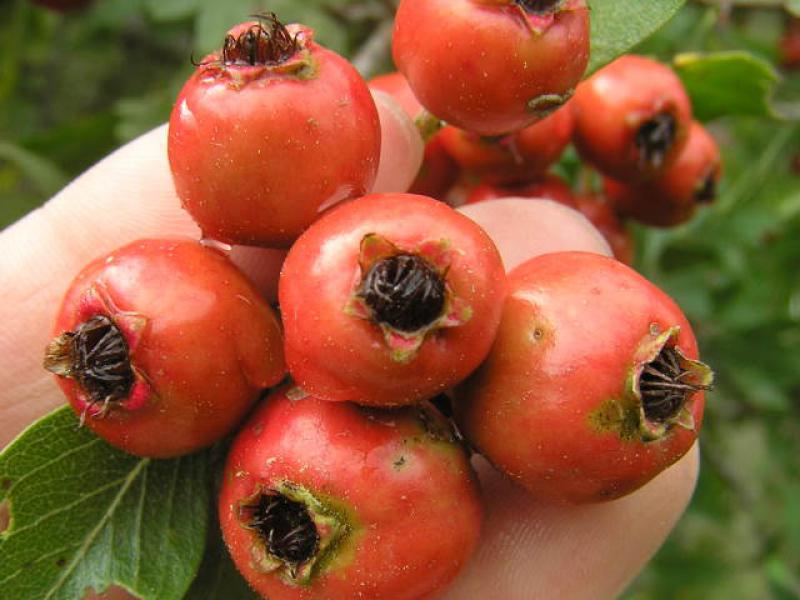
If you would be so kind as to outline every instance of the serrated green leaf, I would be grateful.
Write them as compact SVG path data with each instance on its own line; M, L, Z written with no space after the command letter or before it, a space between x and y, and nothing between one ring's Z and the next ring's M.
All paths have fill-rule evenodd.
M592 73L618 56L628 51L658 30L684 5L686 0L648 0L644 2L632 2L628 0L588 0L591 11L591 57L587 73Z
M209 488L206 453L169 460L142 459L116 450L79 424L70 407L64 407L36 422L0 454L0 501L8 504L12 522L0 536L0 599L81 600L88 586L100 591L112 584L120 585L144 600L181 600L189 587L202 558L208 520Z
M769 63L749 53L742 51L729 51L708 54L686 53L678 55L674 62L675 69L681 78L692 100L694 114L699 120L706 121L720 117L734 115L776 118L777 114L769 102L780 78Z

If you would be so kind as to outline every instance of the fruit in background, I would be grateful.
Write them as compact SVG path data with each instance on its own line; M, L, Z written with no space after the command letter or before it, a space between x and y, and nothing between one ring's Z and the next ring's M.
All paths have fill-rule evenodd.
M697 437L703 415L704 391L712 382L711 369L698 361L698 351L692 329L677 305L664 293L627 266L611 258L588 253L570 252L538 256L509 273L509 293L504 304L502 323L491 352L477 372L457 388L454 407L463 436L495 466L531 492L539 500L556 503L582 503L617 499L639 488L686 453Z
M557 162L572 137L573 125L572 112L567 105L543 119L514 133L502 136L488 137L462 130L452 126L446 126L439 134L445 148L461 168L474 174L487 183L510 184L525 183L542 176L551 165Z
M279 300L284 321L286 358L293 378L306 391L325 400L349 400L370 405L403 405L427 399L459 382L478 366L488 352L499 320L505 277L501 259L491 239L471 220L442 203L427 197L405 194L374 194L346 203L316 222L295 242L284 263L279 284Z
M404 74L419 101L434 115L457 127L483 135L505 134L522 128L548 115L568 100L585 71L589 56L589 11L584 0L402 0L396 13L393 40L393 56L398 69Z
M578 250L612 256L612 251L604 237L579 211L554 201L545 199L512 197L460 206L458 210L481 226L497 245L507 273L530 258L544 254L569 250Z
M465 204L471 204L482 201L508 197L541 198L548 199L573 208L577 208L576 201L568 184L559 176L552 174L548 174L538 180L527 184L512 186L502 186L484 183L477 185L471 192L467 198Z
M780 62L783 67L787 69L796 69L800 67L800 18L794 17L788 19L782 36L779 43L779 50Z
M432 197L438 199L443 199L444 195L453 184L458 176L459 170L458 166L445 149L441 141L441 130L426 140L423 161L415 180L407 192ZM386 92L390 94L412 119L416 119L425 110L416 98L403 75L397 71L375 77L368 82L370 88Z
M176 189L183 205L197 222L204 235L227 243L288 247L301 232L333 204L365 194L375 181L380 151L380 130L377 110L366 84L348 61L314 42L312 30L302 25L283 26L273 14L256 21L239 24L229 31L223 49L205 58L179 94L170 119L168 153Z
M570 102L575 118L574 143L581 157L609 177L627 181L640 181L653 178L670 166L678 157L688 138L692 112L690 100L680 79L669 67L647 58L634 55L625 55L604 67L578 86L574 99Z
M692 122L688 142L673 165L655 179L637 184L628 184L606 178L604 184L605 193L619 213L651 226L666 227L677 225L690 220L700 206L711 203L715 200L722 169L720 153L717 143L704 127L696 122Z
M635 242L629 229L616 213L612 204L608 202L606 198L600 195L579 195L575 196L576 207L600 232L608 242L616 259L628 265L632 265L634 260Z
M457 575L477 545L482 513L477 482L464 449L455 441L449 424L429 405L387 411L324 401L304 394L297 388L283 388L270 395L236 436L228 457L219 500L219 514L224 538L236 566L255 590L272 600L318 598L361 598L379 600L408 600L433 597Z
M162 458L190 453L218 441L236 427L264 388L277 384L285 374L282 337L277 317L244 275L221 253L192 240L139 240L99 258L86 266L71 284L57 316L53 340L46 350L45 367L57 375L57 380L74 410L88 427L111 444L135 455Z

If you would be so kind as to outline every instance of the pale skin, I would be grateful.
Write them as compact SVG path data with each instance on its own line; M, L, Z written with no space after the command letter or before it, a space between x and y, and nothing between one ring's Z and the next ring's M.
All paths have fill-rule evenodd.
M0 376L5 385L0 401L0 448L5 446L28 425L64 402L52 377L41 368L42 352L49 339L55 312L71 279L86 262L129 241L144 237L185 236L200 238L198 229L181 207L173 187L166 158L166 130L163 126L135 140L86 172L44 206L0 233ZM541 504L491 469L479 459L475 460L486 502L486 515L480 546L472 561L444 597L450 600L489 598L524 600L540 598L593 599L614 598L634 579L672 530L691 498L698 472L698 453L696 445L689 454L638 492L615 502L579 507L555 507ZM407 156L421 156L420 143L406 116L385 97L377 97L385 140L380 181L410 181L417 166ZM283 252L236 248L232 258L249 274L269 299L275 297L275 273L280 265ZM124 590L112 589L103 598L131 598Z

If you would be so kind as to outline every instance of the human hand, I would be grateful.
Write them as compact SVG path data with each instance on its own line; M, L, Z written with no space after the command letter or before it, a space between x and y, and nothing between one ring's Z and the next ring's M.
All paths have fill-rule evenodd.
M64 402L52 376L41 367L41 356L50 336L54 314L71 279L89 260L137 238L172 236L200 237L199 229L182 209L174 190L166 158L166 127L159 128L137 139L89 170L44 206L0 234L0 350L4 359L0 364L5 388L0 403L0 447L4 447L27 425ZM507 600L539 598L613 598L635 577L664 540L684 510L694 489L698 466L697 448L638 492L615 502L581 507L555 507L541 504L492 470L479 458L474 459L482 484L486 510L482 542L472 562L447 592L447 599L500 598ZM384 141L378 189L396 189L412 179L421 155L421 144L408 119L390 101L378 94ZM284 251L236 247L231 258L253 279L266 297L274 301L276 276ZM125 592L115 589L103 597L128 598Z

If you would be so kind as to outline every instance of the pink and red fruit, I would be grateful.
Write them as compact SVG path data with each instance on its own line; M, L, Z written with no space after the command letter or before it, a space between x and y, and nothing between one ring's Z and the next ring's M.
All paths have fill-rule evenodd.
M287 363L295 382L310 393L326 400L349 400L371 405L402 405L426 400L461 380L480 364L490 347L499 320L505 277L501 259L492 241L477 224L442 203L427 197L408 194L374 194L347 203L319 220L300 237L286 257L279 284L279 299L285 326Z
M245 276L221 253L191 240L137 240L85 266L67 291L55 323L54 338L46 352L45 367L57 375L57 381L76 413L90 429L116 447L140 456L163 458L190 453L218 441L236 427L264 388L277 384L285 374L280 326L276 316Z
M557 161L572 138L573 124L572 112L567 105L543 119L514 133L502 136L486 137L450 126L445 127L439 134L447 151L463 169L476 175L485 182L509 185L528 183L544 175L548 168Z
M434 409L426 405L389 411L325 401L306 395L297 388L274 391L238 433L228 457L218 504L223 536L237 567L254 589L271 600L307 600L313 598L381 600L413 600L433 597L457 575L477 545L481 518L478 486L464 449L453 440L451 428Z
M283 26L272 14L259 21L243 23L230 30L222 50L206 57L185 85L177 99L170 119L168 153L177 193L205 236L228 243L286 247L328 207L369 192L375 179L380 155L380 130L377 110L365 82L347 60L314 42L312 30L302 25Z
M491 353L480 369L457 389L454 405L463 434L490 462L544 502L583 503L616 499L636 490L684 455L696 440L703 414L704 394L712 379L711 369L699 362L697 346L691 327L677 305L659 289L619 261L594 254L573 252L543 255L525 263L509 274L509 292L504 305L502 322Z
M690 130L688 142L672 166L654 179L637 184L628 184L606 178L604 184L605 193L619 213L651 226L666 227L678 225L691 219L699 207L711 203L715 200L722 171L720 152L715 140L701 124L693 122Z
M647 58L634 55L626 55L609 64L579 85L571 105L575 116L574 142L581 157L607 176L631 182L649 179L661 173L676 160L687 141L692 117L691 102L680 79L669 67Z
M415 95L429 112L455 126L482 135L505 134L522 128L546 116L568 100L585 71L589 57L589 13L585 0L402 0L396 14L393 41L394 62L407 79Z

